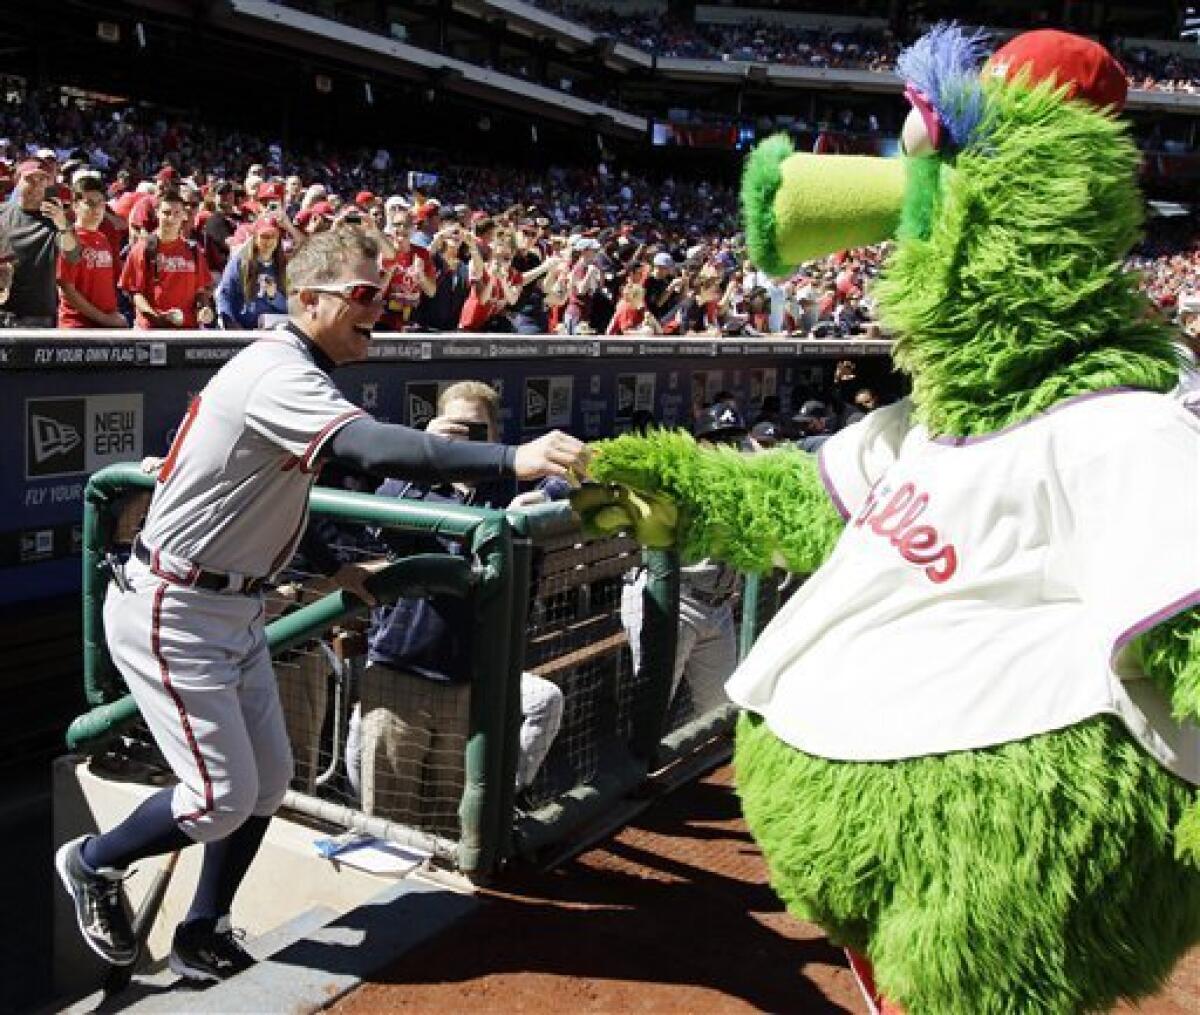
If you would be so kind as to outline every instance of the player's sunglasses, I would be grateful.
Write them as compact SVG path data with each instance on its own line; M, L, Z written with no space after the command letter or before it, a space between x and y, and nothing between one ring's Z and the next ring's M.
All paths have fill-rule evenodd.
M354 281L338 285L311 285L301 287L301 291L308 291L335 295L357 306L365 308L374 306L382 303L385 287L378 283L362 281Z

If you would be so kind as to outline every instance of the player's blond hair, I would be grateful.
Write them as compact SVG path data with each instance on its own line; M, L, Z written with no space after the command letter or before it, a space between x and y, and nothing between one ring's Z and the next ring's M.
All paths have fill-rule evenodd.
M439 415L444 415L447 408L452 401L461 400L483 403L492 425L498 429L499 421L500 397L497 391L486 383L468 380L453 383L444 389L439 396L437 406Z
M374 237L358 229L332 229L307 237L288 264L288 283L292 294L308 286L325 284L339 280L346 265L362 260L377 261L381 252L379 243Z

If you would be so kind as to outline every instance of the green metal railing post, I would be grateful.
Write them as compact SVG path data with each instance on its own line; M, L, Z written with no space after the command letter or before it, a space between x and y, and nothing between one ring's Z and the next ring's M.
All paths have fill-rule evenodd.
M674 551L647 551L642 554L647 573L643 597L643 619L641 633L641 670L647 682L643 705L634 716L631 745L634 755L649 764L655 758L663 732L671 698L678 637L680 576L678 554Z
M535 547L541 543L569 534L580 539L577 520L566 502L555 502L508 512L507 517L512 530L512 583L510 659L506 683L508 698L505 721L504 758L501 774L498 843L500 858L507 858L515 853L513 840L515 785L520 753L519 732L522 724L521 699L521 684L526 658L529 611L535 591L533 567Z
M513 552L511 528L503 515L496 513L478 524L470 548L477 562L479 578L475 596L476 609L474 630L459 634L472 639L472 682L470 706L470 731L464 757L464 788L459 810L460 836L456 860L460 870L469 877L482 877L491 872L497 860L500 843L501 802L508 709L512 603L517 591L513 586Z
M120 496L131 489L153 487L154 478L142 472L137 465L126 464L109 467L90 478L84 493L82 572L82 608L83 674L85 698L90 705L102 705L118 699L125 689L108 652L103 627L103 607L110 578L103 566L105 549L110 545L114 521L113 508Z
M739 662L746 657L753 645L758 633L759 617L759 596L762 582L759 573L747 573L744 578L742 593L742 608L739 632L739 643L738 658Z

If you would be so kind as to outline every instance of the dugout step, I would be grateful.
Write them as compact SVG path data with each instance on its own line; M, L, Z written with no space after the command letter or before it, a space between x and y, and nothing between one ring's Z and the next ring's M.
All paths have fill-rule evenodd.
M235 978L201 990L184 986L146 993L129 1005L104 1009L132 1013L247 1013L317 1011L327 1006L414 947L446 930L480 905L473 896L448 890L438 885L411 878L394 883L372 899L340 917L318 920L296 939ZM270 934L247 947L258 958L261 944Z
M235 900L233 922L246 930L249 942L263 940L280 928L318 908L349 915L374 903L381 891L392 889L398 883L392 878L357 870L346 864L335 864L317 855L316 842L330 833L282 816L272 821L263 846ZM59 758L52 767L53 844L57 845L83 833L113 826L154 791L155 787L100 774L79 757ZM52 903L54 996L60 1000L56 1010L78 998L92 997L104 981L108 967L82 942L72 904L55 879ZM147 941L147 967L156 968L165 961L175 926L186 914L199 873L203 852L195 847L184 850L166 889L163 901ZM165 857L139 863L123 888L130 908L136 912ZM189 993L189 1009L197 993Z
M129 985L111 995L101 990L62 1010L69 1015L84 1015L88 1013L123 1012L178 1011L182 1008L192 1009L188 998L199 991L182 981L162 960L152 966L134 974ZM337 918L337 911L327 906L316 906L253 940L245 941L246 950L259 962L269 959L294 943L307 937Z

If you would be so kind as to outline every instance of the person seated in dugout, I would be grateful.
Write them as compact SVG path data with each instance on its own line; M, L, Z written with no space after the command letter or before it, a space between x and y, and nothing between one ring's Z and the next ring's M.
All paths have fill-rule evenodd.
M463 752L467 738L471 688L471 640L463 635L473 622L469 603L453 596L435 596L427 599L407 598L373 609L368 634L368 666L361 679L358 721L353 723L347 749L350 782L358 788L365 812L437 830L454 831L463 785ZM564 700L560 687L527 671L521 678L521 721L516 779L518 792L530 787L562 724ZM469 381L450 385L439 398L438 413L426 430L452 440L494 441L499 435L499 395L486 384ZM512 482L428 486L389 479L376 493L425 503L513 509L542 502L548 497L540 490L517 494ZM431 536L383 533L392 554L464 552L461 544Z

